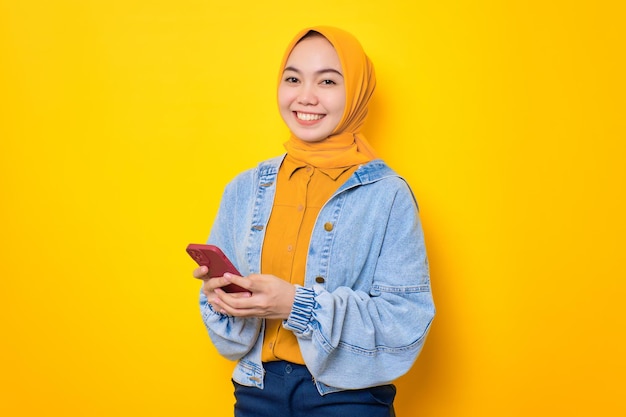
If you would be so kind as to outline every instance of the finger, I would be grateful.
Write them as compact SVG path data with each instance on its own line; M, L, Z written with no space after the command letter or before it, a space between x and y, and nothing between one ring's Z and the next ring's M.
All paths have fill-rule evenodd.
M223 314L233 317L256 317L254 313L250 310L242 309L238 309L231 306L225 303L221 300L217 300L213 303L215 306L215 310Z
M211 278L205 277L204 280L204 286L208 288L212 291L216 291L215 290L230 284L230 281L226 279L223 277L217 277Z
M254 284L253 286L254 283L248 278L243 277L229 273L225 273L223 278L229 282L234 284L249 291L250 292L254 292L252 291Z
M219 298L219 293L224 291L218 289L213 293L217 296L211 301L211 304L214 310L222 314L226 314L229 315L229 314L224 307L224 306Z
M205 277L208 273L208 267L204 266L200 266L193 270L193 275L195 278L202 279L207 278Z
M237 299L232 293L228 293L219 288L215 290L216 297L212 303L216 306L216 310L223 314L235 317L244 317L251 316L249 310L245 308L241 308L237 306Z
M249 293L229 293L218 287L214 292L215 296L215 302L219 307L220 311L225 314L242 317L247 316L251 316L254 309L253 302L249 301L251 294Z
M230 296L234 298L248 298L252 296L252 293L250 292L244 291L246 292L233 292L229 293Z
M227 293L220 289L219 288L216 292L221 308L225 309L229 315L241 317L255 317L260 313L255 299L251 296L243 296L242 293Z

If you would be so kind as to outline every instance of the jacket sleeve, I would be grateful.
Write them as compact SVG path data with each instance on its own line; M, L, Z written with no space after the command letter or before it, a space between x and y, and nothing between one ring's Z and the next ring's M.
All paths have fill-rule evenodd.
M221 355L231 360L237 360L246 355L253 347L258 339L262 324L262 320L257 318L241 318L231 317L215 311L208 302L206 296L200 292L200 309L203 322L215 347ZM220 247L229 259L231 259L240 272L244 275L249 275L249 269L241 249L242 245L237 243L243 238L238 236L236 231L242 228L236 227L235 222L244 219L245 205L240 204L241 200L240 195L246 191L240 184L250 182L244 180L251 174L248 172L243 174L227 186L223 194L219 209L207 243Z
M206 327L212 342L221 355L230 360L237 360L244 356L253 348L259 335L262 323L261 319L251 318L247 319L228 316L215 311L207 301L206 297L201 292L200 297L200 307L203 321Z
M355 253L366 252L364 262L351 262L360 269L359 285L338 287L329 292L324 286L297 287L295 302L290 316L282 325L296 334L304 358L311 372L318 382L341 389L357 389L389 383L409 370L422 348L435 312L431 293L428 263L421 224L416 203L412 193L404 181L398 180L403 184L386 197L390 203L373 213L367 208L350 210L351 217L369 214L376 217L371 227L377 230L369 235L332 247L332 257L341 257L344 264ZM357 218L350 225L355 233L361 223L361 231L367 222Z

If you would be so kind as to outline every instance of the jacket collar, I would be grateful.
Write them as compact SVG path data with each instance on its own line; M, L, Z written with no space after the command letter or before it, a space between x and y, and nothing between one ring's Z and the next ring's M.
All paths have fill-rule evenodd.
M378 181L384 178L392 176L398 176L398 174L394 171L381 159L377 159L361 165L349 179L342 185L338 191L341 191L358 185L362 185ZM258 167L259 177L276 176L286 154L261 162Z

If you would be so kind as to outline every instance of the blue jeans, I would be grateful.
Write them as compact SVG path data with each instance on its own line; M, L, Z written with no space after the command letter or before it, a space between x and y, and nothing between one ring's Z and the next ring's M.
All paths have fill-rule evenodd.
M385 385L364 389L340 391L321 396L318 391L306 366L291 363L283 361L262 363L266 371L264 389L253 387L244 386L234 382L236 403L235 408L235 417L350 417L354 416L371 417L395 417L393 406L396 390L394 385Z

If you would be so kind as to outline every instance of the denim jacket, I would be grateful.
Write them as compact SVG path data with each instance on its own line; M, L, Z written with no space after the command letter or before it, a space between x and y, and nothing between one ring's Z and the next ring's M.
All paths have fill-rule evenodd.
M304 285L296 287L295 301L289 317L282 325L296 335L305 362L321 395L341 390L365 388L390 383L409 370L422 348L435 311L431 293L428 264L417 204L409 186L381 160L375 160L359 167L321 209L313 229L308 252ZM274 199L277 174L284 155L261 163L254 169L243 172L227 185L208 242L220 247L244 276L261 272L261 250ZM216 348L226 359L239 360L232 377L239 384L263 388L264 372L261 361L264 326L264 319L231 317L212 310L205 296L201 292L200 305L203 321Z

